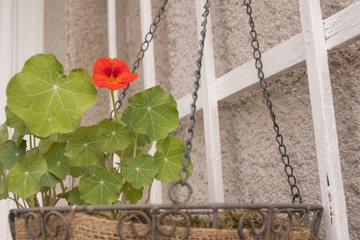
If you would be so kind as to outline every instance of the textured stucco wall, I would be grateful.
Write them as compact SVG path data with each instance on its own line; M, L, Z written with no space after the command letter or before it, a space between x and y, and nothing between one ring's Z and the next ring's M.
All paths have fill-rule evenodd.
M88 0L78 0L74 1L70 0L63 1L55 0L45 0L44 40L44 51L54 53L63 65L67 75L73 68L85 68L91 73L93 69L93 63L100 57L107 56L108 47L107 46L108 41L107 32L106 1ZM109 99L107 89L99 89L99 93L97 99L97 104L86 112L84 116L89 119L91 123L95 123L103 119L109 113L108 109Z
M271 121L260 90L256 87L219 103L220 126L225 202L291 202L291 197L281 161L278 153ZM349 226L351 239L357 239L360 234L360 221L358 217L360 202L359 192L360 186L360 101L358 80L360 76L360 40L348 46L329 52L329 60L339 142L340 155L344 181ZM306 69L304 66L269 82L269 89L280 129L285 141L305 203L321 203L320 190ZM107 55L106 0L59 1L46 1L45 32L45 51L56 53L64 64L66 70L77 67L85 67L92 72L92 64L98 57ZM154 39L156 75L156 81L166 90L172 93L177 99L192 91L197 50L195 3L190 0L168 1L166 9ZM248 20L245 10L240 1L222 0L212 0L211 12L216 76L218 77L253 58L250 43ZM285 1L253 1L256 28L262 52L267 50L301 32L300 14L297 0ZM130 65L135 61L141 42L138 1L123 0L117 2L118 57L127 61ZM196 113L197 121L192 158L194 162L194 173L190 181L194 189L194 194L190 202L207 202L208 187L205 156L202 111ZM321 0L324 19L355 2L355 0L338 1L334 0ZM101 92L98 101L103 103L91 110L88 116L93 122L107 114L107 95ZM139 91L143 86L141 65L139 70L140 78L130 87L129 94ZM183 119L178 129L174 134L184 140L187 122ZM152 0L154 16L159 8L161 0ZM163 200L168 203L166 184L163 184Z

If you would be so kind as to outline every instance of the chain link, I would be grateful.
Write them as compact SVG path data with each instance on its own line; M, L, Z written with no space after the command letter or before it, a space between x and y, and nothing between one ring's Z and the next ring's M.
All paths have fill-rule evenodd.
M253 49L253 56L255 60L255 67L258 71L258 77L260 81L260 86L262 90L266 103L268 109L273 123L273 128L276 134L276 141L278 144L278 149L281 156L281 159L284 165L284 171L287 176L290 189L292 196L292 201L294 204L298 197L299 203L302 203L302 197L300 193L300 190L296 183L296 179L293 173L293 168L290 163L290 159L287 153L286 147L283 140L283 137L280 133L280 129L276 121L276 117L274 112L272 108L272 103L270 100L270 94L267 89L267 83L264 76L263 69L263 62L262 64L259 42L257 38L257 33L255 30L255 26L252 14L251 0L244 0L244 4L246 7L246 12L249 17L249 24L251 29L250 33L251 39L251 45Z
M140 50L137 55L136 59L132 67L132 68L131 72L134 73L138 67L139 67L140 63L144 57L145 53L149 47L150 43L153 39L154 34L158 27L158 25L161 19L162 14L164 13L166 4L167 4L168 0L164 0L160 8L159 7L158 13L154 18L152 24L150 25L149 32L145 35L144 40L144 41L141 45ZM115 104L116 106L116 110L119 111L122 105L122 101L126 96L126 92L129 88L130 86L129 82L126 87L122 91L119 96L119 98L116 102ZM114 111L113 109L110 114L110 119L112 119Z
M198 98L198 92L200 85L201 71L203 54L204 50L204 45L206 36L206 32L207 18L209 14L210 2L207 0L204 6L203 19L201 26L203 27L201 33L200 31L201 39L199 42L199 46L200 48L198 52L198 58L196 62L197 69L194 73L195 77L194 86L194 90L192 94L193 101L190 105L191 112L188 118L188 127L186 130L187 139L184 143L184 147L185 153L181 156L183 167L179 171L180 178L179 182L182 185L186 184L189 176L189 171L188 169L190 165L191 161L190 154L192 150L192 141L194 134L193 128L195 124L196 103ZM185 177L182 177L184 173ZM187 157L187 162L186 160Z

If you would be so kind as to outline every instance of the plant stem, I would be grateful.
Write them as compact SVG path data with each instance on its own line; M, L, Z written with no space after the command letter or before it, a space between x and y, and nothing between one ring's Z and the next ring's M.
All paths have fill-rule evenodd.
M109 169L110 167L110 171L114 169L113 165L114 167L114 153L111 153L110 158L110 164Z
M60 184L61 188L63 193L65 193L66 190L65 189L63 181L61 179Z
M45 195L43 191L42 190L40 191L42 200L43 206L47 206Z
M35 207L40 207L39 201L38 200L36 194L34 194L33 197L35 203Z
M8 198L13 200L13 202L14 200L18 209L19 207L20 209L19 204L17 200L16 195L13 193L14 198L8 197Z
M110 89L111 96L112 100L112 102L114 113L114 117L116 122L118 121L117 114L118 114L117 111L115 103L114 92L114 91Z
M33 135L29 134L29 138L30 150L30 155L32 155L32 150L33 146L32 141L32 136Z
M8 196L8 198L15 202L16 205L18 209L20 208L24 208L17 200L13 198Z
M49 194L47 196L47 200L49 207L51 204L51 188L49 188Z
M26 203L24 199L23 199L22 198L24 208L28 207L26 205Z
M136 133L135 141L134 142L134 146L133 159L136 157L137 144L138 138L138 133Z
M33 142L34 148L33 146L34 152L35 155L36 153L36 140L35 135L31 135L33 136Z
M89 120L83 116L82 115L82 119L83 119L87 122L88 126L91 125Z
M61 142L59 141L61 140L60 133L57 133L57 142Z
M53 206L55 206L56 202L56 191L54 186L53 191Z
M152 184L151 184L148 191L148 194L145 204L148 204L150 199L151 192Z

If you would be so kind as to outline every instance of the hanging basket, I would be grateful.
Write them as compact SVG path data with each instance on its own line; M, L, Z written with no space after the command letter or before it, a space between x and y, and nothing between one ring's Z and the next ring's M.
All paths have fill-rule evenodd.
M179 172L180 180L173 183L169 189L169 197L173 204L169 205L121 205L52 207L21 209L14 209L10 211L9 218L12 237L17 240L28 239L50 239L63 240L72 239L76 240L101 239L113 240L118 239L202 239L282 240L287 239L293 240L317 239L322 213L322 205L303 204L301 196L285 146L273 111L262 67L261 54L252 16L251 1L244 1L249 17L251 44L262 91L272 120L281 159L284 165L292 196L292 204L224 204L190 205L186 204L192 194L192 186L187 182L189 175L188 168L191 162L190 154L192 147L191 141L194 135L193 129L195 122L196 101L197 101L206 30L207 17L209 13L209 1L205 4L204 9L200 44L199 57L195 74L195 89L192 95L193 99L187 132L189 138L185 142L184 147L185 153L182 157L183 168ZM138 55L132 71L133 72L137 69L152 39L167 0L163 4L153 22ZM184 200L177 200L173 195L172 191L176 185L187 186L188 194ZM121 107L128 85L121 94L116 106ZM296 199L300 204L295 204ZM105 217L115 219L110 220Z
M266 239L270 240L289 239L294 240L317 239L322 207L317 205L291 204L286 205L270 204L246 204L242 205L225 204L221 205L185 205L181 206L167 205L137 206L87 206L32 208L28 209L15 209L10 212L11 231L15 240L29 239L52 239L57 240L74 239L79 240L84 239L105 239L109 240L122 239L225 239ZM117 220L110 220L101 216L107 211L117 211Z

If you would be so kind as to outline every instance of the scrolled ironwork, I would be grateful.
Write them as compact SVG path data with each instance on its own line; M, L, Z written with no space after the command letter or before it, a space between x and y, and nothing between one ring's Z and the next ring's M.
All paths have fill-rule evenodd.
M260 215L262 219L261 224L262 222L261 228L257 230L255 224L254 219L252 219L250 220L251 226L251 230L254 235L260 235L266 232L268 221L268 214L266 213L261 209L252 209L254 210L249 210L244 213L240 218L238 228L239 234L242 240L246 240L247 239L243 230L244 228L244 222L247 217L251 214L255 213Z
M130 211L125 213L119 218L117 226L118 233L121 238L121 239L125 240L127 239L122 230L121 230L123 222L127 220L126 218L128 217L132 217L138 215L140 215L146 223L143 225L147 225L145 232L141 233L139 233L135 226L134 222L131 221L130 225L133 233L138 237L144 237L150 233L151 229L151 221L148 215L141 211Z
M15 221L27 218L28 221L33 218L32 224L38 224L38 227L33 230L29 239L38 239L38 236L46 238L44 226L45 221L52 221L53 217L45 220L44 216L49 216L50 212L55 211L65 216L74 212L98 212L115 211L121 214L119 221L114 221L114 231L123 239L134 237L136 238L144 237L147 239L157 239L161 234L165 237L171 233L177 237L180 233L183 238L191 238L192 230L197 231L189 227L191 220L190 216L198 215L200 217L212 215L213 221L216 221L216 213L218 212L220 216L225 211L231 209L239 209L242 215L239 221L235 223L238 228L237 232L242 240L251 235L260 237L265 240L271 239L275 233L281 231L278 223L281 217L289 218L289 216L281 216L281 214L291 214L293 219L293 223L290 227L287 222L280 224L293 229L302 231L301 228L306 229L306 239L317 240L322 211L322 206L311 204L268 204L180 204L176 205L172 204L154 205L107 205L77 206L75 210L72 206L56 207L50 207L23 209L11 209L9 219L12 232L16 233L18 231L25 235L26 230L32 227L29 224L22 229L15 229ZM76 225L78 222L69 220L69 227L73 235L76 228L71 228L72 224ZM63 237L64 231L60 230L58 238ZM178 219L182 224L173 223ZM170 221L166 221L165 216L169 216ZM186 220L184 225L182 219ZM213 222L213 228L218 228L215 226ZM141 225L135 222L140 221ZM131 216L136 217L131 220ZM176 219L176 215L180 217ZM289 235L291 236L292 230Z
M61 221L63 222L64 231L65 231L63 240L67 240L69 236L69 224L67 220L60 212L56 211L51 211L47 213L46 213L44 217L44 225L45 233L47 233L51 236L53 237L57 237L59 234L59 230L61 226L58 222L55 221L55 222L55 226L51 226L51 227L55 227L55 232L52 231L50 227L49 224L49 220L51 216L55 216L56 217ZM54 221L50 221L53 223Z
M29 240L34 240L33 234L35 235L35 239L36 238L40 237L43 233L44 232L43 230L42 219L38 215L33 212L30 212L26 214L25 219L25 230ZM38 231L34 225L31 226L32 234L29 228L29 219L32 217L34 219L37 224L38 229ZM32 223L33 224L34 224L33 220Z
M288 236L293 226L293 215L289 210L285 209L281 209L276 211L271 214L270 223L271 228L270 226L271 231L275 234L280 234L284 231L285 231L283 236L281 236L280 240L285 240ZM274 225L276 223L275 221L276 217L280 214L286 214L289 221L288 225L286 229L284 229L285 224L285 220L282 216L279 224L279 227L276 228Z
M162 213L157 217L156 225L156 229L163 235L169 237L173 235L175 233L177 226L180 222L181 221L175 221L171 228L169 232L165 232L161 227L161 222L164 217L168 215L179 215L183 217L185 221L186 225L186 229L184 235L180 237L181 240L186 239L190 232L190 226L191 228L189 217L184 213L179 211L173 210L175 211L170 210Z

